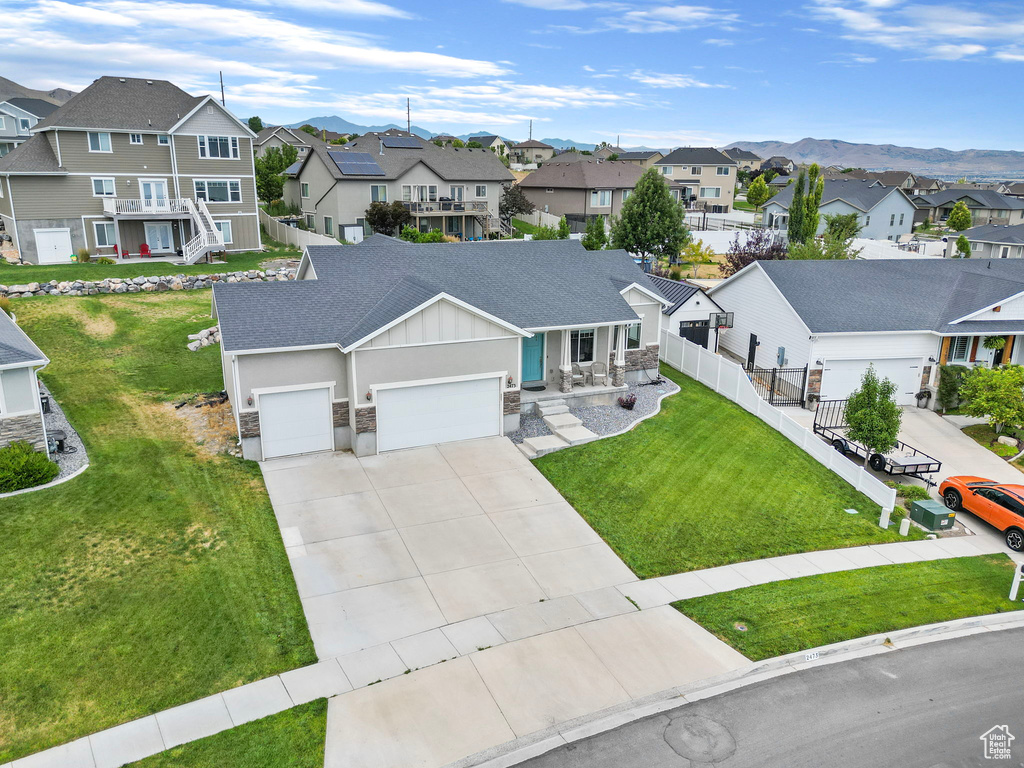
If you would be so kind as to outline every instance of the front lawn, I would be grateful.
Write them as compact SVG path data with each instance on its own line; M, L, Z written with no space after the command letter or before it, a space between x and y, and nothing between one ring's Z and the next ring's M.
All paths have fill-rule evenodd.
M680 372L662 365L662 374L679 384L682 391L662 401L662 412L625 434L553 453L538 459L535 464L641 579L786 554L898 540L898 534L877 527L879 507L759 419ZM862 514L848 515L845 508L855 508Z
M221 455L213 456L198 446L168 402L188 393L222 389L218 347L188 353L186 335L211 325L209 292L174 293L40 299L18 302L19 322L53 361L41 374L86 443L91 465L82 476L57 487L3 500L0 512L0 763L151 713L316 660L290 568L257 464Z
M987 424L969 425L962 429L963 433L978 443L1002 458L1008 459L1020 452L1020 448L999 443L997 439L999 435ZM1011 463L1020 470L1024 465L1024 458ZM1018 433L1013 430L1006 430L1003 434L1013 437L1018 437Z
M127 768L323 768L326 727L327 699L320 699L309 703L167 751L132 764Z
M675 607L754 661L865 636L966 617L1017 610L1018 606L1007 597L1015 565L1005 554L989 555L866 568L776 582L673 603Z

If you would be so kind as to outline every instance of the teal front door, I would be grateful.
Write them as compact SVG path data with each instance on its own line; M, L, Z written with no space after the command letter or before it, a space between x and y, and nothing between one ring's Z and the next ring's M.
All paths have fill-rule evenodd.
M544 344L544 333L535 333L534 336L522 339L522 374L521 378L523 382L538 381L543 380L544 364L543 358Z

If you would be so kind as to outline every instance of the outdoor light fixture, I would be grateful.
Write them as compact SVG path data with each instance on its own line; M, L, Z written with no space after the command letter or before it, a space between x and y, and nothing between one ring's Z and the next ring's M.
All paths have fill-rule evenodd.
M933 357L929 357L928 360L929 363L935 363L936 361L937 360Z
M823 365L823 361L819 359L820 360L816 360L815 363L817 365Z
M365 396L367 401L371 401L372 399L372 393L369 389Z
M254 405L253 404L253 397L250 395L247 399L247 404L250 406Z

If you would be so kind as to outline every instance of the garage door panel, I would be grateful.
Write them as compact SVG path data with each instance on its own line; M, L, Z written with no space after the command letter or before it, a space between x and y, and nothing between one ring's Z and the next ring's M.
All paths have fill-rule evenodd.
M490 436L500 434L500 378L490 378L379 390L377 394L377 409L378 451L384 451Z
M311 389L277 393L264 394L260 396L260 429L262 438L264 459L282 456L333 450L333 422L329 389Z
M888 378L896 384L896 401L901 405L911 405L916 402L915 397L920 388L921 360L917 358L901 358L897 359L876 359L834 360L826 361L823 371L820 391L822 400L845 399L860 386L861 379L869 364L874 365L876 373L880 379Z

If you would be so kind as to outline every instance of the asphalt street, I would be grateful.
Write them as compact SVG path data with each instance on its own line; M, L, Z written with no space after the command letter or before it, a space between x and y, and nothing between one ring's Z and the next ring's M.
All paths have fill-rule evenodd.
M1023 628L948 640L797 672L674 709L564 747L519 765L523 768L693 768L708 766L731 768L823 768L965 768L969 766L1024 766L1024 672L1022 668ZM984 734L996 726L1007 726L1011 735L1009 759L986 759Z

